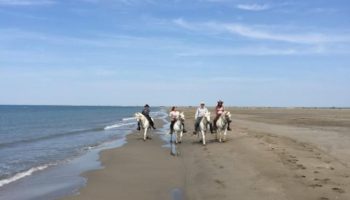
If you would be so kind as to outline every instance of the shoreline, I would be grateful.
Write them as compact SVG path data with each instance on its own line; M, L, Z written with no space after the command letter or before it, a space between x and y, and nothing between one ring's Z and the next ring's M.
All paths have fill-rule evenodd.
M126 142L125 138L121 137L115 140L106 142L98 146L93 147L83 154L73 158L48 167L42 170L36 171L31 174L11 183L7 184L0 188L0 197L8 200L29 199L37 200L40 199L56 199L71 195L77 191L86 184L86 179L80 175L85 172L102 168L99 158L99 153L105 150L122 147ZM19 189L22 192L18 192Z
M4 179L4 185L0 189L0 199L14 200L23 199L31 199L35 200L42 199L54 199L63 198L71 195L79 191L86 183L86 179L80 175L89 171L103 168L99 159L100 155L100 152L110 149L119 148L127 143L126 136L131 133L134 128L130 129L129 128L124 130L117 129L113 132L118 132L112 139L103 142L97 145L87 146L81 149L81 153L60 161L39 166L17 174L7 180L8 179ZM116 124L118 125L123 122L126 121L123 125L130 125L126 122L133 117L129 117L123 118ZM109 126L105 126L104 130L108 129ZM115 124L110 126L115 129ZM160 113L155 112L157 116Z
M180 200L184 199L184 171L181 165L181 158L171 155L172 148L167 147L167 142L163 136L167 124L161 120L156 120L156 127L164 127L156 130L151 133L152 138L145 141L142 140L141 132L134 131L127 135L127 142L123 147L105 150L100 153L100 162L104 168L86 172L81 175L87 179L87 185L81 188L79 194L62 198L66 200L73 199L115 199L117 197L121 199L169 199Z

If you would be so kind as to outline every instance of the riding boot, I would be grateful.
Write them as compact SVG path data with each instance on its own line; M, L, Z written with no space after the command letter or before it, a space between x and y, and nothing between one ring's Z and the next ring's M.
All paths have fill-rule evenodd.
M183 133L187 133L187 129L186 131L184 123L182 123L183 129Z
M214 133L214 128L212 123L209 123L211 135L212 134Z
M198 130L198 127L195 123L193 134L196 135Z
M229 131L233 130L230 128L230 123L232 122L228 122L228 126L227 130Z
M173 134L174 128L173 130L174 124L176 122L172 121L171 120L170 127L170 134Z
M139 132L141 130L140 123L139 121L137 125L138 126L137 129Z
M157 129L154 127L154 122L152 121L151 120L150 124L153 129Z

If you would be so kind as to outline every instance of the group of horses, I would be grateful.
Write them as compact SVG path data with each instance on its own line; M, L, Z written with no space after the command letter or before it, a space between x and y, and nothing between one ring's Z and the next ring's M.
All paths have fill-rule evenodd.
M231 122L231 113L227 111L225 111L218 119L215 124L216 130L216 138L220 143L226 141L226 138L228 127L229 122ZM209 111L202 118L199 124L198 130L197 131L197 135L203 145L206 145L206 133L211 130L210 129L210 123L211 125L210 119L211 115ZM173 127L173 131L170 131L170 134L175 134L175 143L177 144L182 142L183 133L184 129L183 125L185 121L185 116L183 112L179 112ZM147 133L150 128L150 124L146 117L143 114L139 113L135 113L135 117L137 121L140 125L143 130L143 140L146 141L147 137Z

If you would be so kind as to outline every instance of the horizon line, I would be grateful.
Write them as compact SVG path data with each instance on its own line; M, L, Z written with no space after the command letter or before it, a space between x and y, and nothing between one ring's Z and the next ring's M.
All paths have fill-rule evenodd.
M244 108L282 108L297 109L301 109L306 108L306 109L310 108L317 109L350 109L350 106L252 106L254 105L246 106L237 106L228 105L224 106L227 107ZM51 104L0 104L0 106L50 106L65 107L63 106L70 107L144 107L144 105L77 105ZM178 105L180 106L175 106L180 108L183 107L198 107L198 105ZM167 105L154 105L150 107L172 107L172 104L171 106ZM216 105L209 105L211 106L206 106L209 107L213 107Z

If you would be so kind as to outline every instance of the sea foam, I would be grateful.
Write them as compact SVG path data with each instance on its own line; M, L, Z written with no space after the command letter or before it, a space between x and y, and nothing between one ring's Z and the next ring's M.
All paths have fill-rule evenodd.
M118 123L113 125L107 126L104 128L104 130L108 130L116 128L119 128L125 126L135 125L135 122L131 123Z
M31 175L35 172L43 170L49 167L50 166L48 163L47 165L37 166L39 167L34 167L26 171L18 173L15 175L7 179L0 180L0 187L1 187L8 184L23 178Z

